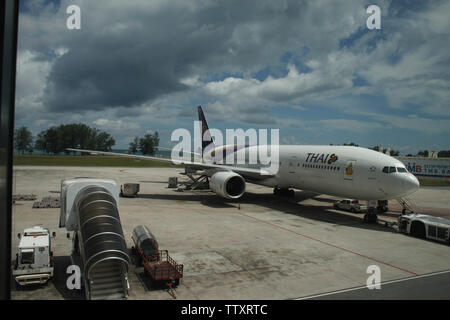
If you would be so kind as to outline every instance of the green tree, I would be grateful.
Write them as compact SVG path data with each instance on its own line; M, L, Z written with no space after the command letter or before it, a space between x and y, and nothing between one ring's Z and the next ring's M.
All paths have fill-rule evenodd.
M112 146L115 145L115 140L108 133L104 132L101 132L96 134L95 139L95 150L102 151L111 151Z
M397 150L390 150L390 155L393 156L399 156L400 152ZM380 151L379 146L376 146L369 149L376 151ZM385 153L386 153L387 149L384 149L380 152Z
M154 154L156 150L159 145L159 136L158 132L153 133L155 134L146 134L143 138L139 139L139 150L142 154L147 155L154 155Z
M138 150L139 146L139 138L136 136L133 140L133 141L129 143L129 153L134 154L136 154Z
M47 151L45 135L45 131L41 131L37 136L35 143L35 149L48 153Z
M62 152L68 154L71 152L66 150L67 148L84 149L88 149L102 151L110 151L115 142L114 138L109 133L101 131L95 128L92 128L84 124L78 123L80 124L64 124L57 127L52 127L39 133L35 146L37 149L45 151L47 153L54 153L54 154Z
M15 130L14 137L14 146L20 153L24 154L25 152L26 151L33 150L33 139L32 132L27 129L27 127L23 126L20 128Z
M424 157L428 157L428 154L429 156L428 150L423 150L425 151L420 151L418 152L418 156Z
M62 151L63 150L61 146L60 139L60 135L57 127L52 127L48 129L44 135L44 136L46 143L46 152L56 154Z
M438 152L438 157L443 158L449 158L450 156L450 150L443 150Z

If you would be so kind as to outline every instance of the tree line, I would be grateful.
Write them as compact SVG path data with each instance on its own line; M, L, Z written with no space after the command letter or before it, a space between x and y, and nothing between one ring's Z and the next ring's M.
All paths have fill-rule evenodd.
M90 127L85 124L65 124L52 127L39 133L34 138L32 132L23 126L15 130L14 137L14 147L20 154L31 153L35 150L38 150L48 154L57 154L62 153L69 154L73 152L66 150L66 148L84 149L100 151L110 151L115 144L115 140L109 133ZM143 138L135 137L130 144L129 153L135 153L140 152L145 155L153 155L159 145L159 134L156 132L152 134L146 134Z
M34 138L31 132L24 126L15 130L14 141L14 148L23 154L27 152L31 153L34 150L38 150L48 154L57 154L63 152L67 154L72 153L65 148L88 149L102 151L111 151L111 147L115 145L115 140L110 134L80 123L81 124L64 124L57 127L55 126L41 132Z
M129 148L128 152L132 154L136 154L138 151L145 155L153 155L158 147L159 145L159 135L157 131L155 133L151 134L150 133L146 134L143 138L135 137L132 142L129 143Z
M398 156L400 155L399 151L395 150L390 150L390 155L393 156ZM344 146L354 146L358 147L359 145L355 143L351 142L349 143L343 143ZM372 150L379 152L377 151L381 151L380 150L379 146L375 146L371 148L368 148ZM382 153L386 153L387 149L388 148L385 148L381 150ZM330 145L333 145L331 142Z
M55 126L41 132L34 138L31 131L24 126L15 130L14 135L14 148L22 154L26 152L31 153L35 150L39 150L48 154L54 154L63 153L69 154L72 153L65 148L85 149L101 151L110 151L115 144L115 140L110 134L80 123L78 124L71 124ZM157 131L152 134L148 133L143 138L135 137L129 144L128 152L135 155L138 151L145 155L153 155L159 145L159 135ZM450 150L443 150L438 152L438 158L450 157ZM417 156L428 157L428 150L418 152ZM393 156L399 156L399 151L395 150L391 150L390 154ZM359 146L351 141L342 145L351 146ZM379 151L379 145L369 149ZM411 153L406 156L414 156ZM387 151L384 148L383 152Z
M439 151L437 155L438 158L450 158L450 150L441 150L443 151ZM429 155L429 151L427 150L423 150L425 151L420 151L418 152L418 156L424 157L428 157Z

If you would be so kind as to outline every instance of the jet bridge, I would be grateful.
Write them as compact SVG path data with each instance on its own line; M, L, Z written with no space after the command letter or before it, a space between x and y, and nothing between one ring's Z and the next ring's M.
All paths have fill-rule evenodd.
M76 178L61 181L61 200L60 227L64 227L69 231L74 231L72 254L73 264L79 265L81 270L87 299L123 299L127 297L129 287L128 280L129 258L123 233L118 210L119 196L119 189L114 180L110 179Z

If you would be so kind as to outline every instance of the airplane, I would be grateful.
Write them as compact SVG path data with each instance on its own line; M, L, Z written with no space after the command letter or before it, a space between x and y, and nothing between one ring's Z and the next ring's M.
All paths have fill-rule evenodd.
M201 124L202 150L201 159L173 159L108 152L67 148L70 151L117 156L174 163L196 171L202 170L209 179L209 186L211 190L221 197L232 199L238 199L244 195L246 188L246 182L273 188L276 195L292 196L296 194L293 189L307 190L317 193L346 198L365 200L371 203L382 200L400 199L417 191L420 185L416 177L408 171L402 162L386 154L365 148L353 146L315 145L279 145L279 167L276 173L265 172L262 168L254 165L237 165L219 164L213 161L213 154L224 152L232 147L232 152L245 148L247 152L255 152L262 146L239 146L235 145L221 146L215 146L210 134L208 125L201 106L198 106L198 113ZM370 206L364 220L368 222L375 222L377 218L374 206Z

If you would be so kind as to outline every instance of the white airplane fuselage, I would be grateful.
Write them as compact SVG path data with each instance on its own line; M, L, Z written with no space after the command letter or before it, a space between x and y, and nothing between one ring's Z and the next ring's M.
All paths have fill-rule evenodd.
M407 171L403 163L392 157L376 151L360 147L348 146L279 145L279 169L276 174L265 179L254 179L247 177L245 181L257 184L277 188L292 188L311 191L341 197L364 200L386 200L400 198L415 192L419 187L419 183L416 177ZM247 160L249 152L257 152L257 146L246 147ZM236 165L255 169L262 166L257 164ZM207 155L204 160L208 161ZM224 147L219 147L221 151Z

